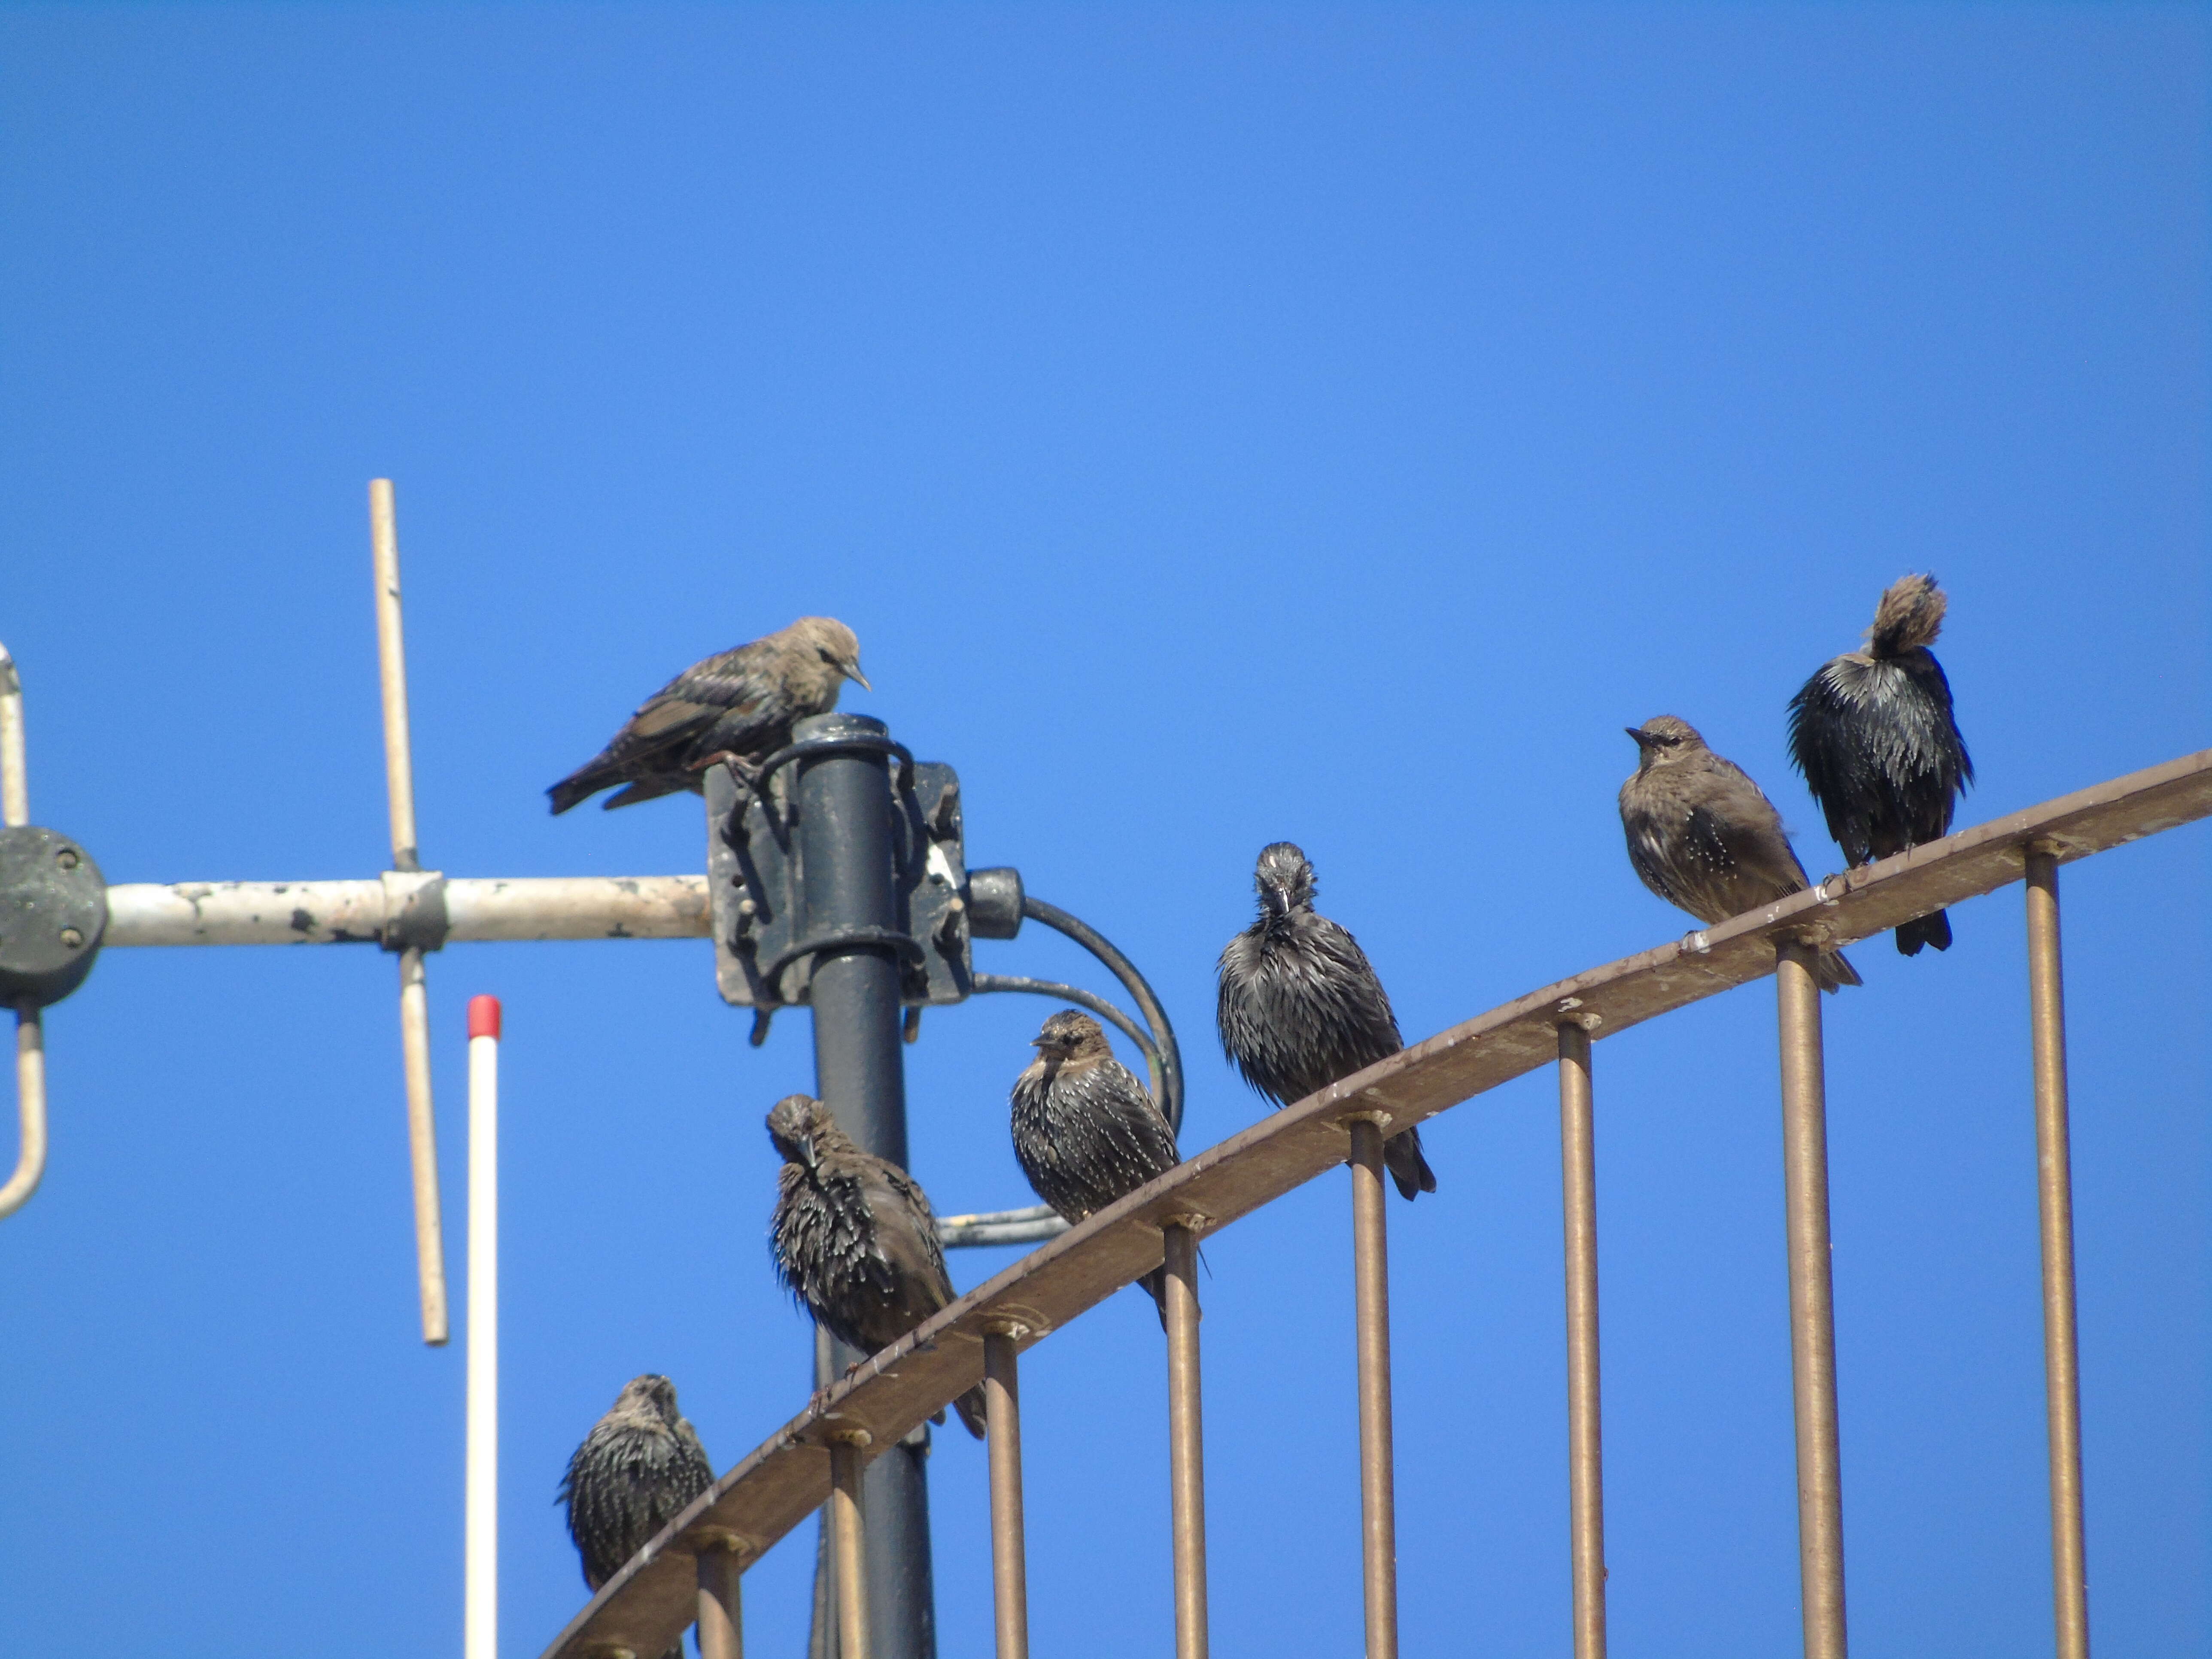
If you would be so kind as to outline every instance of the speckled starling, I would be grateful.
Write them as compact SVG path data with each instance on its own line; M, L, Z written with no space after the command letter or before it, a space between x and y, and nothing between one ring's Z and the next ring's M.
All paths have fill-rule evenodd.
M1303 851L1290 842L1276 842L1261 850L1254 882L1261 901L1256 921L1230 941L1218 962L1218 1025L1225 1053L1248 1083L1280 1106L1288 1105L1403 1048L1402 1038L1385 991L1351 933L1314 910L1316 878ZM1418 1128L1408 1128L1384 1142L1384 1160L1402 1197L1436 1191L1436 1179L1425 1159Z
M599 790L627 785L603 804L611 810L684 790L701 793L703 769L720 760L742 768L789 744L793 721L835 708L842 681L850 679L871 690L860 669L858 641L851 629L835 619L809 617L751 643L705 659L681 673L641 705L599 754L547 790L554 814L563 812Z
M1834 658L1813 676L1790 703L1791 755L1850 865L1856 867L1942 837L1949 831L1957 796L1973 781L1972 765L1954 717L1948 681L1929 647L1940 633L1948 602L1931 576L1908 574L1883 593L1863 649ZM1900 953L1917 956L1924 945L1947 950L1953 939L1946 912L1940 909L1899 926L1894 937Z
M785 1159L769 1234L775 1273L792 1294L833 1337L864 1354L873 1354L896 1341L955 1299L930 1205L920 1185L896 1164L864 1152L843 1132L822 1101L795 1094L778 1103L766 1120L772 1143ZM985 1434L985 1407L980 1386L955 1401L964 1425L979 1439Z
M1088 1014L1067 1009L1048 1017L1034 1042L1039 1057L1020 1074L1011 1093L1012 1141L1017 1158L1037 1196L1073 1224L1174 1167L1180 1160L1174 1131L1141 1082L1115 1058L1101 1025ZM1139 1280L1166 1318L1164 1269L1156 1269Z
M1715 924L1804 890L1809 884L1774 808L1751 779L1733 763L1712 752L1692 726L1674 716L1660 716L1626 732L1639 745L1639 769L1624 783L1618 799L1632 864L1650 890L1708 924ZM1862 982L1839 950L1820 952L1814 971L1823 991Z
M678 1412L675 1389L667 1377L647 1373L630 1381L572 1455L557 1500L566 1504L568 1529L578 1550L586 1585L596 1592L714 1481L712 1469L697 1434ZM681 1643L668 1654L681 1659Z

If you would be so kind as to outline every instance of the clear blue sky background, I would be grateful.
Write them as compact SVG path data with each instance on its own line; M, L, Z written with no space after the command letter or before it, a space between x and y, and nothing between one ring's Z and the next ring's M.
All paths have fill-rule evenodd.
M1185 1039L1194 1149L1255 1117L1212 1038L1211 973L1263 842L1298 839L1419 1036L1686 926L1633 879L1613 813L1632 721L1677 711L1766 785L1816 874L1840 862L1784 757L1783 704L1905 569L1934 568L1954 598L1942 650L1981 776L1971 823L2207 744L2211 395L2206 10L2081 8L9 9L0 18L0 623L28 684L33 817L85 839L113 880L367 876L386 861L363 486L398 480L424 854L458 875L695 871L704 835L692 801L550 819L540 794L675 669L810 611L853 623L878 690L847 700L965 779L971 852L1101 926L1153 975ZM418 1343L392 961L337 950L113 953L50 1022L54 1150L44 1190L0 1231L0 1621L21 1652L458 1653L463 1354ZM552 1495L568 1451L631 1374L665 1369L724 1468L802 1402L809 1338L767 1271L768 1104L811 1079L804 1019L750 1051L697 943L452 948L431 966L448 1228L461 1236L464 999L507 999L505 1650L533 1655L582 1600ZM2018 889L1958 908L1948 957L1856 949L1868 985L1827 1004L1850 1613L1859 1654L2010 1656L2050 1650L2039 1279ZM1794 1650L1796 1547L1772 1006L1762 983L1600 1045L1597 1060L1612 1615L1619 1651L1698 1659ZM2094 1627L2102 1652L2179 1655L2212 1648L2212 1158L2208 1158L2208 834L2200 826L2066 874ZM1442 1192L1394 1215L1402 1599L1408 1651L1566 1652L1567 1564L1554 1084L1540 1074L1461 1108L1429 1132ZM1353 1651L1360 1626L1346 1190L1331 1176L1210 1243L1206 1350L1214 1641L1224 1656ZM1025 1374L1036 1645L1067 1656L1164 1650L1170 1627L1161 1341L1133 1293L1037 1349ZM1006 997L931 1015L909 1063L916 1172L946 1210L1021 1202L1004 1100L1045 1004ZM983 1457L956 1434L932 1462L943 1652L988 1650ZM748 1578L754 1651L799 1650L812 1528ZM1052 937L981 947L994 969L1099 977Z

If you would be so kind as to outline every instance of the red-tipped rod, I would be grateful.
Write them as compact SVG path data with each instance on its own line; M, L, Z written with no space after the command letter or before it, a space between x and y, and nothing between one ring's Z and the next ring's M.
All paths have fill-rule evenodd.
M497 1239L498 1053L502 1008L495 997L478 994L468 1004L470 1128L467 1279L465 1601L465 1659L497 1659L497 1475L498 1472Z

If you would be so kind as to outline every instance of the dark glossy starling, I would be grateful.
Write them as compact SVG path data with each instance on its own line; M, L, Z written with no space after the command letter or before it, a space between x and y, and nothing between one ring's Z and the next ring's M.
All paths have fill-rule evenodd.
M1929 647L1940 633L1948 602L1932 577L1909 574L1884 592L1863 649L1834 658L1810 678L1789 705L1791 755L1850 865L1856 867L1941 838L1949 832L1957 796L1973 781L1972 765L1954 717L1948 681ZM1947 914L1941 909L1899 926L1894 937L1900 953L1916 956L1925 944L1946 951L1953 940Z
M1650 890L1708 924L1716 924L1805 890L1809 884L1774 808L1751 779L1733 763L1712 752L1692 726L1674 716L1660 716L1626 732L1639 745L1639 768L1620 791L1620 807L1632 863ZM1825 992L1862 982L1839 950L1821 951L1815 961L1815 977Z
M629 1382L572 1455L557 1500L567 1504L568 1530L577 1547L587 1587L596 1592L714 1481L711 1466L694 1428L678 1413L675 1388L665 1376L647 1373ZM668 1651L681 1659L681 1644Z
M895 1164L860 1150L820 1101L794 1094L778 1103L766 1120L771 1140L786 1160L778 1179L779 1195L771 1222L771 1250L776 1273L792 1294L833 1337L864 1354L873 1354L896 1341L955 1299L930 1205L920 1185ZM984 1437L985 1407L980 1386L955 1401L964 1425L978 1438Z
M1017 1158L1037 1196L1072 1224L1078 1223L1180 1163L1175 1133L1144 1085L1115 1058L1100 1024L1086 1013L1067 1009L1048 1017L1034 1042L1039 1057L1024 1071L1011 1091L1012 1134ZM1164 1268L1153 1270L1139 1281L1152 1297L1165 1324Z
M851 629L835 619L809 617L756 641L704 659L681 673L641 705L599 755L547 790L554 814L563 812L601 789L627 785L603 804L611 810L681 791L702 792L702 771L720 760L743 768L788 744L793 720L834 709L844 679L871 688L859 668L859 642Z
M1352 933L1312 908L1317 883L1310 862L1296 845L1279 842L1261 850L1254 880L1261 902L1257 921L1230 941L1218 962L1218 1025L1225 1053L1249 1084L1284 1107L1403 1048L1401 1033L1384 989ZM1418 1128L1409 1128L1384 1142L1385 1162L1405 1199L1436 1190L1436 1179L1425 1160Z

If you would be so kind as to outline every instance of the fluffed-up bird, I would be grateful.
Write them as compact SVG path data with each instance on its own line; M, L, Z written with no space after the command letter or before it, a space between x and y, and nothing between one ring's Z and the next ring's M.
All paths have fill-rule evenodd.
M1940 633L1948 602L1931 575L1907 574L1884 592L1862 649L1834 658L1814 674L1790 701L1789 733L1792 757L1851 866L1858 866L1942 837L1949 832L1957 797L1974 780L1972 763L1955 720L1948 679L1929 648ZM1946 951L1953 941L1947 913L1940 909L1899 926L1894 937L1899 952L1916 956L1925 945Z
M1254 881L1261 902L1256 921L1228 942L1218 965L1218 1026L1225 1054L1249 1084L1284 1107L1401 1049L1404 1045L1389 1001L1371 965L1350 932L1315 911L1316 874L1302 850L1286 841L1268 845L1258 856ZM1415 1127L1384 1142L1384 1160L1401 1195L1409 1200L1437 1186Z
M714 1481L711 1466L694 1427L679 1414L674 1385L664 1376L646 1373L626 1383L611 1408L596 1423L571 1458L556 1500L566 1504L568 1530L578 1551L586 1583L595 1593ZM683 1659L681 1641L663 1659Z
M1034 1043L1039 1056L1020 1075L1011 1093L1012 1142L1019 1164L1039 1198L1072 1224L1078 1223L1180 1163L1175 1133L1144 1085L1114 1057L1102 1026L1087 1013L1066 1009L1048 1018ZM1164 1268L1150 1272L1139 1281L1156 1302L1164 1328L1166 1318Z
M702 772L719 761L744 769L789 744L793 720L833 710L847 678L872 690L860 668L860 645L852 629L833 618L808 617L751 643L705 659L678 675L641 706L599 754L547 790L555 815L563 812L603 788L626 786L603 804L611 810L681 791L702 792Z
M1803 890L1809 884L1776 811L1747 774L1710 750L1696 730L1677 717L1664 714L1626 732L1639 745L1639 767L1620 790L1619 805L1632 864L1648 889L1706 924L1715 924ZM1839 950L1826 949L1815 958L1814 976L1824 992L1862 982Z
M797 1093L779 1102L766 1119L771 1140L784 1159L770 1230L772 1259L780 1280L832 1336L865 1355L890 1346L955 1299L930 1205L921 1186L895 1164L862 1151L838 1125L823 1102ZM964 1425L979 1439L985 1434L985 1403L979 1386L954 1401Z

